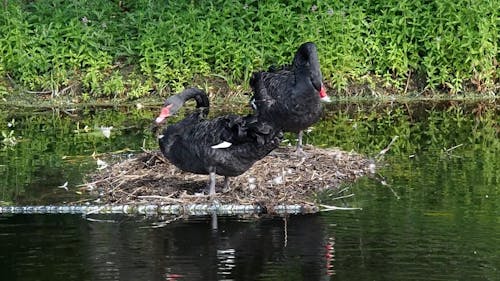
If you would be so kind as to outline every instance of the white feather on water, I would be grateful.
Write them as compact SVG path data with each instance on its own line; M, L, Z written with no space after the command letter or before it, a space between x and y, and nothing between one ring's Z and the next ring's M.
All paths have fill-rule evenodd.
M109 127L101 126L100 129L103 134L106 138L110 138L111 132L111 130L114 128L111 126Z
M62 185L58 186L58 188L65 189L67 192L68 190L68 181L67 181Z
M105 161L98 159L97 160L97 167L98 165L97 169L100 170L104 169L108 167L108 165Z

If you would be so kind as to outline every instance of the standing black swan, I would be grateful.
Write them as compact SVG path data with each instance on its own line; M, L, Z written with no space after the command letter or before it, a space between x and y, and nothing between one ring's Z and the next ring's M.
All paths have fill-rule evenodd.
M163 123L167 117L174 115L187 100L194 99L196 103L196 111L192 113L177 123L170 125L164 129L159 141L160 148L164 156L173 164L182 170L198 174L210 174L209 189L209 195L215 195L215 174L225 176L224 186L229 186L228 177L240 175L250 168L255 162L263 158L274 149L278 147L282 137L282 132L269 124L261 121L254 115L243 116L235 115L225 115L209 120L205 119L209 109L209 100L204 91L194 88L189 88L176 95L168 98L165 102L160 114L155 121L157 125Z
M286 131L298 133L297 152L303 154L302 147L302 142L303 130L318 121L322 112L322 108L321 101L330 101L322 81L322 76L316 45L309 42L301 45L298 50L290 67L285 67L280 70L271 69L267 72L258 72L254 73L250 81L254 94L252 98L251 103L259 119L274 123L273 125Z

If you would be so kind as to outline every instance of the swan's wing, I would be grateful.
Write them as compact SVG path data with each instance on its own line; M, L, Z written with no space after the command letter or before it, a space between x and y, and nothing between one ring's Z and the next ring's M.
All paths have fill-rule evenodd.
M270 107L276 102L276 93L277 95L276 86L277 76L271 73L265 72L256 72L252 77L250 81L251 86L254 94L251 99L250 103L252 107L255 111L266 111Z
M214 149L223 149L228 148L232 146L232 143L225 141L222 142L216 145L212 145L211 148Z

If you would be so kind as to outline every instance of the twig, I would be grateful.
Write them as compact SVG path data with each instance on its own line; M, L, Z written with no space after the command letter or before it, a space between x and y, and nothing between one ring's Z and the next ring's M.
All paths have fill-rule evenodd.
M395 192L391 186L388 186L391 191L398 200L401 199L399 195Z
M71 84L61 90L56 92L55 95L58 96L62 94L65 94L66 90L67 91L76 85L76 83L72 83L74 84Z
M380 151L376 157L374 158L378 158L377 159L381 157L386 153L388 152L390 148L393 144L399 137L400 136L394 136L391 141L388 145L387 147Z
M166 200L183 203L185 201L180 199L174 198L170 197L172 196L168 196L150 195L145 195L143 196L137 196L137 198L142 199L153 199ZM175 194L170 194L173 195Z
M350 188L350 186L348 186L344 188L337 192L337 194L340 194L344 192L345 191L349 190Z
M446 149L445 150L446 153L448 153L455 149L460 147L463 146L463 142L462 144L456 145L450 148Z
M348 195L342 196L331 198L331 200L336 200L343 199L351 197L352 197L356 194L350 194Z
M11 84L13 88L17 88L17 84L11 76L7 73L6 76Z
M320 209L320 212L326 211L341 210L362 210L362 208L343 207L332 206L330 205L320 204L320 208L321 207L324 209Z
M79 200L75 201L69 203L75 205L77 204L80 204L85 202L89 202L95 200L95 198L87 198Z
M155 153L152 151L144 148L144 144L145 138L143 141L143 147L141 147L141 150L151 156L151 158L145 162L148 163L153 159L157 159L166 164L168 163L164 157L160 157L157 153Z
M410 81L411 75L411 70L410 72L409 70L408 75L405 87L404 94L405 96L407 93Z
M61 111L69 116L73 117L77 117L79 115L71 113L69 111L62 109Z
M84 218L89 221L96 222L114 223L118 222L117 221L113 220L106 220L94 219L90 218L85 215Z
M42 95L46 94L50 94L53 92L51 91L35 91L27 90L24 92L31 94L42 94Z
M178 215L180 216L176 216L171 219L159 222L156 222L152 223L152 226L144 227L139 227L142 228L159 228L164 227L173 222L182 218L184 216L182 215Z

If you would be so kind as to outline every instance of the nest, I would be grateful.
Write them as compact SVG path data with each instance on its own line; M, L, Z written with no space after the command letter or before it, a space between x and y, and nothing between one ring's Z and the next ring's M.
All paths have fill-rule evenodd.
M203 204L216 199L219 204L241 204L260 205L267 209L280 205L289 205L314 206L319 193L326 190L337 192L343 183L350 182L373 171L373 162L364 156L353 152L347 152L336 149L323 149L305 146L306 157L298 157L293 148L289 147L278 148L261 160L257 162L245 173L237 177L230 178L229 188L223 189L223 177L217 177L217 194L213 199L203 193L207 186L208 175L198 175L181 171L165 159L159 151L147 151L125 160L114 164L89 176L86 186L89 191L97 196L100 203L111 204L154 204L158 205L175 204Z

